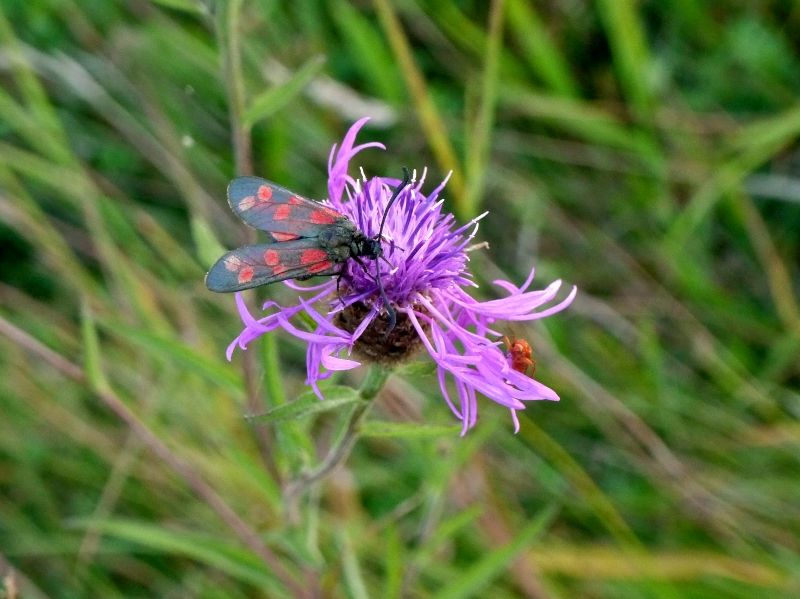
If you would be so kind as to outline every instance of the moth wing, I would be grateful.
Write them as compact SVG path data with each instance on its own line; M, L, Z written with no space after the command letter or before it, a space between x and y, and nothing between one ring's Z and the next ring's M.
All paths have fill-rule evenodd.
M230 207L244 222L258 229L270 233L276 241L287 241L292 239L317 237L326 226L350 221L342 214L317 202L306 199L274 183L258 177L247 176L234 179L229 183L227 196Z
M317 275L335 275L341 270L339 264L333 262L326 251L318 247L313 239L297 239L299 240L245 246L231 251L222 256L211 268L206 276L206 284L209 290L216 292L234 292L293 278L306 278Z

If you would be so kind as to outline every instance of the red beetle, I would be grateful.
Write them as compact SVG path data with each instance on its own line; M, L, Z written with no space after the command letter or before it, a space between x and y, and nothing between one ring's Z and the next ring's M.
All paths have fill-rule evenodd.
M532 357L532 349L530 344L524 339L515 337L511 340L505 335L503 339L508 351L508 356L511 361L511 365L513 369L525 375L529 367L532 368L531 373L531 377L535 372L536 366L536 362Z

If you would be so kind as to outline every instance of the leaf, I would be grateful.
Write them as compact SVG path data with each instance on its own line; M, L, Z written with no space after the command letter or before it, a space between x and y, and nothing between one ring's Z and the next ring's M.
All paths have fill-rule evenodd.
M469 597L480 596L480 590L489 584L493 579L504 571L520 552L528 547L535 537L544 532L555 516L557 511L555 505L550 505L541 511L538 516L522 529L518 535L510 543L487 554L479 561L466 570L449 585L443 589L436 595L437 599L457 599L463 597Z
M109 385L103 371L100 356L100 349L97 331L92 313L88 301L84 300L81 307L81 329L84 352L84 368L88 382L92 390L101 393L109 389Z
M333 386L323 391L324 400L320 400L312 390L304 392L295 400L289 403L275 407L262 414L246 417L249 422L278 422L290 420L296 420L336 409L349 404L362 401L356 389L344 386Z
M212 383L236 392L242 392L242 385L240 375L223 362L209 358L175 338L169 338L137 328L110 321L101 321L101 325L111 333L126 341L133 342L146 350L164 358L170 362L183 365L200 377Z
M367 437L398 438L409 438L434 437L457 434L461 429L461 425L429 425L417 423L412 423L384 421L373 421L366 422L362 425L359 431L360 436Z
M342 565L345 587L348 592L348 596L354 599L368 599L369 596L355 549L352 541L346 529L342 528L338 535L339 545L341 553Z
M225 543L223 539L191 531L170 529L160 524L151 524L142 521L124 520L104 520L80 519L73 523L80 527L95 527L106 535L144 546L157 553L182 555L208 565L239 580L276 591L280 588L263 564L253 554Z
M398 373L409 378L415 378L425 376L433 376L436 372L437 367L434 361L427 359L429 360L420 360L411 362L398 368Z
M652 70L650 66L651 60L650 51L647 45L644 24L638 3L633 0L600 0L597 4L600 21L604 26L607 40L612 52L613 61L620 85L633 109L644 122L652 117L655 101L652 89L651 79L647 76Z
M347 0L339 0L333 4L332 17L343 39L349 40L345 47L353 62L353 66L360 71L363 79L371 90L375 90L377 96L396 106L405 101L405 94L402 84L402 78L380 32L369 15Z
M501 98L504 107L511 107L530 117L548 122L581 139L589 142L626 150L632 154L631 159L655 172L661 164L662 157L657 147L646 134L628 127L615 115L584 100L571 99L533 92L529 88L511 83L500 90Z
M208 268L216 262L225 252L225 250L216 237L211 228L205 220L198 216L192 215L190 223L192 236L197 252L198 259L203 267Z
M243 121L246 126L251 126L263 119L273 114L290 103L310 82L320 71L325 62L325 56L318 55L313 57L308 61L289 79L285 82L269 89L256 96L244 113Z
M481 504L474 504L449 518L442 520L436 530L432 532L430 536L415 552L412 558L414 564L424 567L434 559L438 551L447 543L452 541L456 535L461 533L469 526L473 524L477 518L483 514L486 508Z
M197 0L151 0L156 4L163 6L163 7L188 12L195 14L207 14L207 8L203 3Z
M521 0L511 0L508 4L508 23L512 34L520 48L522 56L537 75L552 91L561 96L574 97L578 95L578 86L570 69L568 62L551 37L551 32L538 15L532 3Z
M399 533L397 525L392 524L386 528L385 539L385 545L386 549L385 560L385 583L383 592L383 596L387 599L393 599L400 598L402 594L403 579L403 575L408 566L408 561L405 554L405 547Z

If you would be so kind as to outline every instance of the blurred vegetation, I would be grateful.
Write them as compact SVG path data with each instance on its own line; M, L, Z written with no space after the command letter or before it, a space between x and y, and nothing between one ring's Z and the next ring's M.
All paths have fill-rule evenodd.
M492 0L269 1L265 0L3 0L0 14L0 576L11 570L23 597L215 597L294 596L311 589L332 597L797 597L800 593L800 312L798 308L800 240L800 45L800 5L790 1ZM481 235L492 247L472 261L487 298L498 275L520 282L534 263L542 285L558 277L581 288L571 309L542 323L508 330L533 341L541 380L561 392L561 404L532 404L516 437L504 409L483 400L479 426L463 440L449 429L450 417L423 362L391 377L367 427L347 465L292 509L282 500L281 484L315 463L340 430L349 406L269 426L246 422L242 415L280 405L304 392L304 347L283 334L262 339L228 365L223 350L240 329L232 298L207 293L202 274L221 249L242 243L248 234L225 209L224 185L237 172L253 171L314 198L324 194L327 153L352 121L368 113L375 117L363 136L385 141L389 149L360 155L367 173L394 175L402 166L430 166L429 182L455 170L446 195L449 207L464 219L488 208ZM432 424L431 435L408 436L414 422Z

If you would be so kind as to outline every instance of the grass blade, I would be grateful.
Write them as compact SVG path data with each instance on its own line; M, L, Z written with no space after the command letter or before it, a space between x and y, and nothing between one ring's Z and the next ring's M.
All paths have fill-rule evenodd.
M427 83L412 54L411 46L392 5L388 0L373 0L381 23L390 42L395 58L399 64L412 98L418 116L430 146L442 169L453 173L448 186L452 191L457 212L466 213L466 188L458 161L442 117L428 89Z
M489 162L490 144L499 84L499 61L501 54L505 4L504 0L492 0L489 13L489 33L487 39L483 72L481 97L475 124L470 136L465 165L467 177L467 191L466 200L460 211L461 219L468 220L477 215L479 208L484 186L485 173Z
M81 306L81 329L83 341L84 357L84 368L87 380L91 389L98 393L102 393L109 390L109 385L102 368L100 356L100 347L95 324L91 310L88 301L84 299Z
M651 60L647 48L643 25L637 12L636 3L632 0L600 0L597 4L613 54L615 65L623 92L630 102L635 115L645 123L652 118L655 104L648 75L650 71L649 64Z
M274 114L291 103L321 70L325 62L325 56L318 55L311 58L287 81L263 92L254 98L244 112L242 119L243 125L248 128Z
M95 527L105 535L139 545L157 553L168 553L181 555L206 564L228 575L270 591L280 593L281 588L267 570L256 557L251 554L228 544L219 538L191 531L170 529L160 525L156 525L145 522L120 520L75 520L74 525L82 527Z
M544 533L555 517L558 509L552 505L542 510L530 523L528 523L510 543L487 554L465 573L435 595L436 599L457 599L476 596L509 566L510 562L522 551L529 547L536 537Z
M514 38L524 51L524 56L531 68L544 82L552 91L561 96L574 97L578 95L578 85L571 73L568 64L552 40L549 31L536 12L532 4L524 0L508 0L509 21L509 27Z

